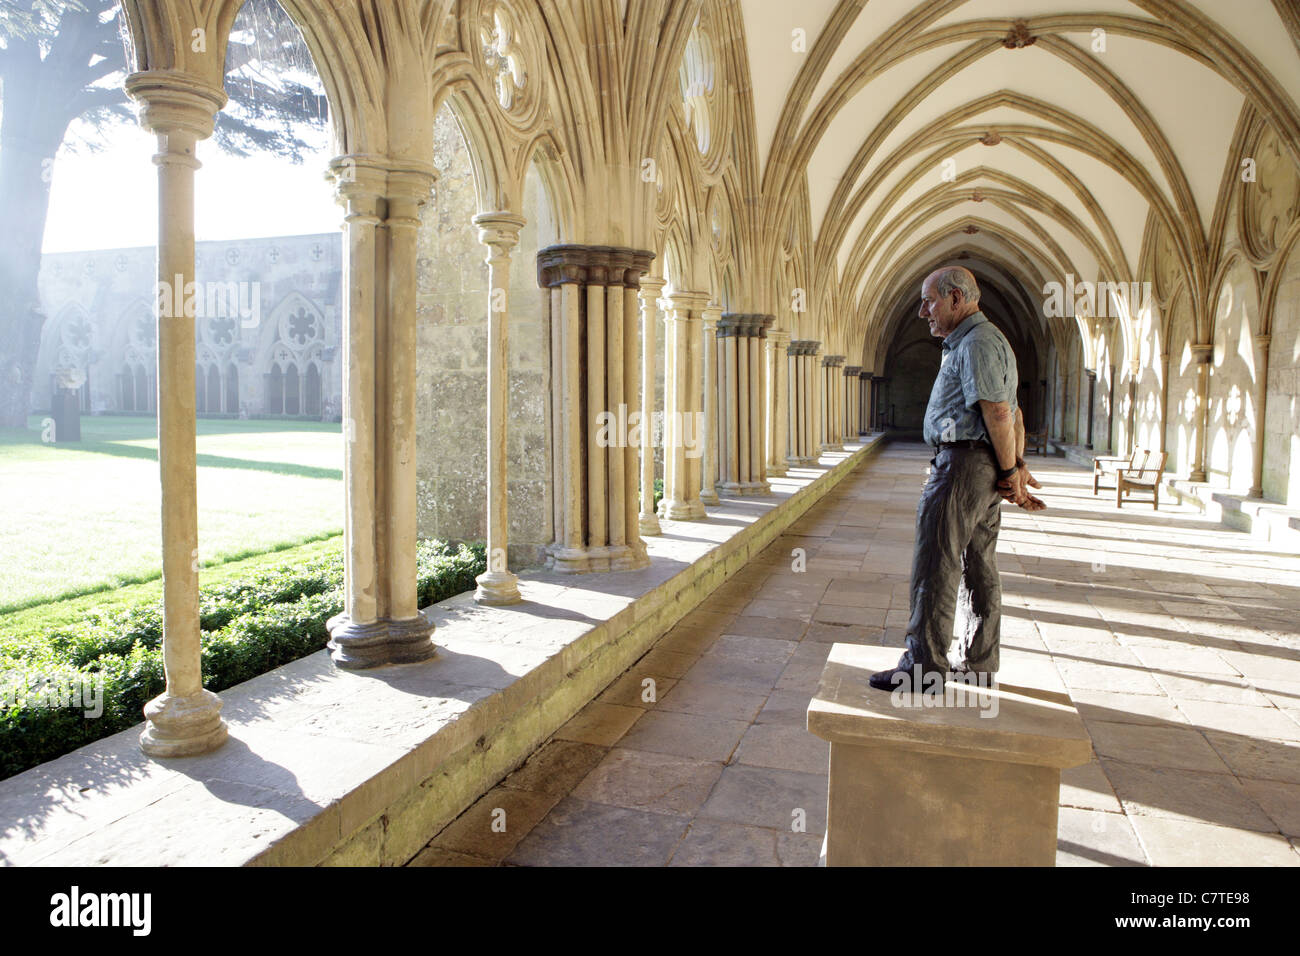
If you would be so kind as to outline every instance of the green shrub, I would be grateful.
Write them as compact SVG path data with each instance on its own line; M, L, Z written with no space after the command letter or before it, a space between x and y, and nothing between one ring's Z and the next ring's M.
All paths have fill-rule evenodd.
M84 620L34 638L0 642L0 778L7 777L141 722L144 704L164 691L161 606L155 602L135 608L88 612ZM328 640L326 620L344 610L342 552L305 565L275 568L204 590L200 593L201 671L205 688L218 692L323 648ZM421 608L474 588L476 576L486 569L486 548L481 542L457 546L433 540L421 542L417 552L417 595ZM3 693L5 676L28 687L41 680L102 681L102 716L90 718L81 707L48 707Z

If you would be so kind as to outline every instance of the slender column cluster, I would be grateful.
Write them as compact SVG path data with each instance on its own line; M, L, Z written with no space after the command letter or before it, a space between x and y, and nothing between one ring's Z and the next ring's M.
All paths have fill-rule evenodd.
M845 358L841 355L825 355L821 361L822 375L820 386L823 406L825 410L820 438L821 446L820 451L842 451L842 415L840 411L843 407L841 396L843 377L839 370Z
M644 536L660 535L661 529L654 501L654 446L655 430L652 426L654 417L657 373L656 366L656 342L659 301L665 282L662 278L645 276L640 280L639 297L641 312L642 341L641 450L641 479L640 483L641 505L638 521L640 534Z
M870 397L872 373L863 369L858 375L858 390L859 434L864 435L869 433L873 430L870 412Z
M143 751L151 756L172 757L205 753L219 746L228 736L220 698L202 687L198 587L195 386L195 320L180 304L195 273L194 180L199 164L195 155L197 141L212 134L214 113L226 103L225 94L182 75L145 72L127 77L127 93L140 104L140 123L157 136L158 151L153 160L158 169L158 274L157 355L159 465L161 490L164 692L145 706L146 725L140 740ZM164 312L162 302L173 304Z
M789 453L789 440L790 404L788 398L788 347L790 343L790 334L789 330L769 329L766 341L765 365L768 382L765 398L766 445L766 459L765 468L767 476L784 477Z
M861 366L846 366L844 370L845 379L844 384L846 397L845 440L856 441L860 431L860 398L859 389Z
M639 531L640 446L637 384L644 371L639 361L637 326L640 315L639 278L648 271L653 252L612 247L563 244L547 247L538 253L539 285L550 290L550 299L556 499L555 540L548 548L550 566L559 571L576 572L632 569L649 563Z
M764 410L766 399L766 374L763 358L763 350L768 328L775 319L771 315L728 313L722 315L717 325L720 424L719 487L724 494L739 495L767 493L770 489L766 477Z
M704 505L700 498L702 483L702 459L708 428L702 407L703 393L703 316L710 300L706 293L675 291L666 297L668 308L665 385L664 446L665 473L664 494L659 507L659 517L674 520L698 520L705 517Z
M793 340L787 348L790 385L789 402L789 417L790 449L786 465L799 466L815 464L818 456L817 433L817 421L818 371L816 357L820 342L808 340Z
M331 164L345 212L344 320L345 558L344 611L327 622L332 656L341 667L360 668L424 660L436 654L430 637L434 629L418 608L416 558L416 271L419 206L427 199L437 173L431 165L360 155L337 157Z
M715 486L724 476L719 457L724 442L719 439L726 435L725 402L720 402L719 381L720 383L718 325L723 311L714 305L705 309L702 314L703 350L703 407L705 427L700 498L704 504L718 504L719 498Z

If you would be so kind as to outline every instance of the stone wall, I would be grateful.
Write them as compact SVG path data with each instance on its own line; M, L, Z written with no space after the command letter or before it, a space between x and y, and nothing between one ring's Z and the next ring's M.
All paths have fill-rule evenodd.
M1257 293L1252 273L1239 261L1227 274L1217 300L1209 388L1206 458L1206 479L1212 485L1246 493L1253 483L1253 446L1255 439L1255 336L1259 330Z
M195 320L197 372L203 376L200 414L260 416L285 414L268 407L268 377L276 366L299 377L298 416L329 420L340 419L342 371L341 334L341 234L320 234L202 242L196 243ZM46 315L31 397L32 409L48 409L55 369L73 369L84 379L82 409L87 413L152 412L156 404L156 252L153 246L46 254L42 259L39 288ZM301 400L309 369L313 367L321 384L312 415ZM207 401L208 379L215 372L212 401Z
M479 212L469 151L449 107L443 106L435 127L435 162L442 170L431 200L423 209L419 240L417 354L417 513L419 536L481 541L486 535L486 396L488 287L485 245L481 244L471 218ZM536 270L537 249L556 241L548 204L538 176L530 173L525 186L522 215L527 219L512 257L508 338L509 396L507 442L508 468L509 566L514 569L542 564L541 549L552 539L550 449L547 425L549 412L549 337Z

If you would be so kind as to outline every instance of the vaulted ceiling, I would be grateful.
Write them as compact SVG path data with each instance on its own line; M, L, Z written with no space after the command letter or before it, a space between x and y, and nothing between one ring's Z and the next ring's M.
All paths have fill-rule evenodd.
M1300 4L1289 0L740 0L749 57L759 164L773 228L806 196L815 253L812 275L837 289L838 309L857 341L883 326L903 286L914 282L917 267L967 251L1014 273L1028 286L1065 275L1117 281L1141 280L1149 225L1165 228L1192 287L1208 286L1216 219L1236 171L1232 148L1245 120L1257 114L1294 150L1300 139Z

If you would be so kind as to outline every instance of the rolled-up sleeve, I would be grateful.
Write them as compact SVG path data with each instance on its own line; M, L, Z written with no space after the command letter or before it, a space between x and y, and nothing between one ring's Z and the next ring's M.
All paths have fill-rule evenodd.
M964 400L967 408L974 408L980 400L995 402L1005 402L1015 408L1016 374L1014 358L1006 344L999 337L982 335L977 337L970 336L965 351L961 380Z

